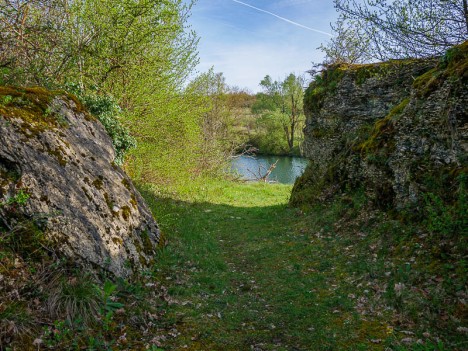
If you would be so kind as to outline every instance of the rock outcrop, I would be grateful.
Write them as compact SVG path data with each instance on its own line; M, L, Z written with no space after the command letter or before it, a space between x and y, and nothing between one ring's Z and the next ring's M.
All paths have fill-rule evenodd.
M445 56L439 59L406 60L364 65L340 65L330 67L314 80L306 92L304 105L307 118L305 132L304 153L311 161L311 165L295 185L291 199L293 204L316 201L350 189L362 188L377 205L386 208L400 208L417 207L423 193L436 193L449 202L467 169L468 133L468 88L468 42L449 50Z
M0 206L1 224L5 227L13 228L20 214L22 218L41 218L41 226L50 242L54 242L54 249L85 266L99 266L119 276L128 276L152 262L160 235L159 229L144 201L125 173L113 162L115 155L111 140L99 121L89 114L75 98L64 93L35 88L24 89L3 87L0 91L0 200L5 204L20 193L30 197L23 206Z

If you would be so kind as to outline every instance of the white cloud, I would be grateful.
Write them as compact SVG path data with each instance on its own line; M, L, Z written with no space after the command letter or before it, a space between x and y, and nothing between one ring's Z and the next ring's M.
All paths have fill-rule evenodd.
M254 92L260 91L259 83L267 74L275 78L283 78L288 74L292 72L300 74L311 68L311 61L320 59L314 51L316 50L299 49L295 46L285 45L277 45L273 43L264 43L262 44L251 44L229 45L218 46L215 51L201 57L200 71L206 71L213 65L216 72L223 72L229 85L235 85L243 88L245 87Z
M329 37L325 35L306 30L290 23L237 3L232 0L200 0L194 9L192 21L194 28L201 37L199 48L200 60L199 71L204 72L213 66L216 72L223 72L229 85L236 85L242 88L246 87L255 92L260 90L259 83L267 74L276 79L283 78L290 73L302 73L312 68L312 62L323 62L323 53L317 49L321 43L326 41ZM329 23L336 14L331 1L315 0L281 0L269 3L268 7L273 9L275 4L284 7L284 11L273 10L300 23L327 30ZM254 3L253 0L242 0L248 3Z

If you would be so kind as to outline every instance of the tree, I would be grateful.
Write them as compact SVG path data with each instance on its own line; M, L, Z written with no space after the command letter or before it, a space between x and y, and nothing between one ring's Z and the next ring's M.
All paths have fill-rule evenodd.
M123 107L139 113L147 112L156 92L174 89L182 89L182 85L197 63L196 45L198 40L194 32L188 31L185 24L193 2L184 3L179 0L124 0L120 1L106 0L5 0L0 3L0 65L3 69L3 83L20 83L24 85L41 85L49 87L63 87L67 82L79 83L82 90L98 87L103 91L116 97Z
M191 170L196 168L195 161L190 158L190 152L198 142L200 133L198 122L201 114L199 97L186 88L186 83L198 61L196 48L198 39L195 33L189 29L186 23L194 0L18 0L1 0L0 8L0 83L25 86L38 85L54 88L66 88L77 85L82 95L108 96L122 108L118 119L128 127L138 143L138 149L132 149L131 158L127 163L127 169L137 180L158 181L189 174Z
M328 65L346 63L362 63L368 61L370 57L367 51L369 40L365 33L355 21L351 20L345 21L341 16L337 21L335 25L331 25L332 29L335 34L326 45L322 45L318 48L326 54L323 64Z
M335 55L332 48L337 45L345 48L344 52L350 52L347 48L356 49L360 56L362 52L371 58L380 60L437 56L442 55L448 48L461 43L468 39L468 9L467 0L364 0L360 1L352 0L334 0L336 9L340 12L337 28L338 33L336 39L332 39L331 44L324 50L333 60L340 61L341 52ZM358 37L368 44L364 47L357 41ZM353 61L353 56L345 56ZM350 30L354 33L350 36Z
M228 136L231 117L231 112L228 105L228 97L229 87L226 83L223 73L215 73L212 68L207 72L201 74L189 84L188 88L193 94L197 95L200 103L199 117L200 141L198 149L193 152L198 161L197 173L216 173L220 170L224 169L225 163L234 149Z
M298 75L291 73L282 81L274 81L268 74L260 83L263 89L263 93L257 94L257 100L252 109L253 113L263 114L263 120L270 120L269 126L279 124L283 130L283 134L288 146L289 152L292 152L295 145L295 139L299 125L303 122L304 118L303 107L302 109L305 80L304 76Z

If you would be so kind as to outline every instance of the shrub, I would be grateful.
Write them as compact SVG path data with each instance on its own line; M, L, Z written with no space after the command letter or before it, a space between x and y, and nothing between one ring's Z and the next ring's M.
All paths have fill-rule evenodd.
M119 117L123 111L112 96L99 94L98 90L84 91L82 88L75 84L67 84L66 90L76 95L79 100L84 104L91 114L95 116L103 125L111 139L116 153L114 162L122 166L125 154L132 148L136 147L136 140L131 136L129 131L120 121Z

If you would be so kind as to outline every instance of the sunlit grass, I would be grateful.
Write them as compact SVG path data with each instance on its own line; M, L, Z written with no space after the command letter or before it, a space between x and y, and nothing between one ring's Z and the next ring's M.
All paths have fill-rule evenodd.
M288 206L291 186L275 184L230 182L221 180L207 180L182 185L169 191L161 191L153 186L140 188L149 203L169 244L160 252L155 274L176 302L165 307L164 324L169 328L175 328L180 335L168 339L164 345L165 350L264 350L424 350L416 341L420 339L425 345L436 345L430 350L443 350L447 339L458 349L463 349L462 335L456 335L457 321L454 300L458 287L429 284L426 289L421 283L432 275L445 275L448 271L426 250L419 250L418 228L390 218L384 213L371 209L363 191L337 198L333 202L308 208L307 213ZM441 325L435 311L455 317ZM463 276L453 280L462 285Z
M309 345L314 344L314 350L338 349L339 345L349 344L346 349L362 349L359 345L368 345L368 340L360 337L361 322L353 310L353 303L348 297L348 284L338 287L336 270L335 242L317 240L312 236L314 228L303 228L305 218L301 211L287 207L291 186L259 183L244 184L220 181L200 185L200 192L194 196L183 189L178 194L179 200L151 197L151 191L144 192L169 242L168 247L162 251L157 268L159 277L179 303L168 307L168 318L177 325L181 334L167 348L176 350L185 343L194 350L247 350L254 346L265 350L309 350ZM386 325L377 324L370 333L376 338L381 337ZM382 349L377 345L372 349Z

